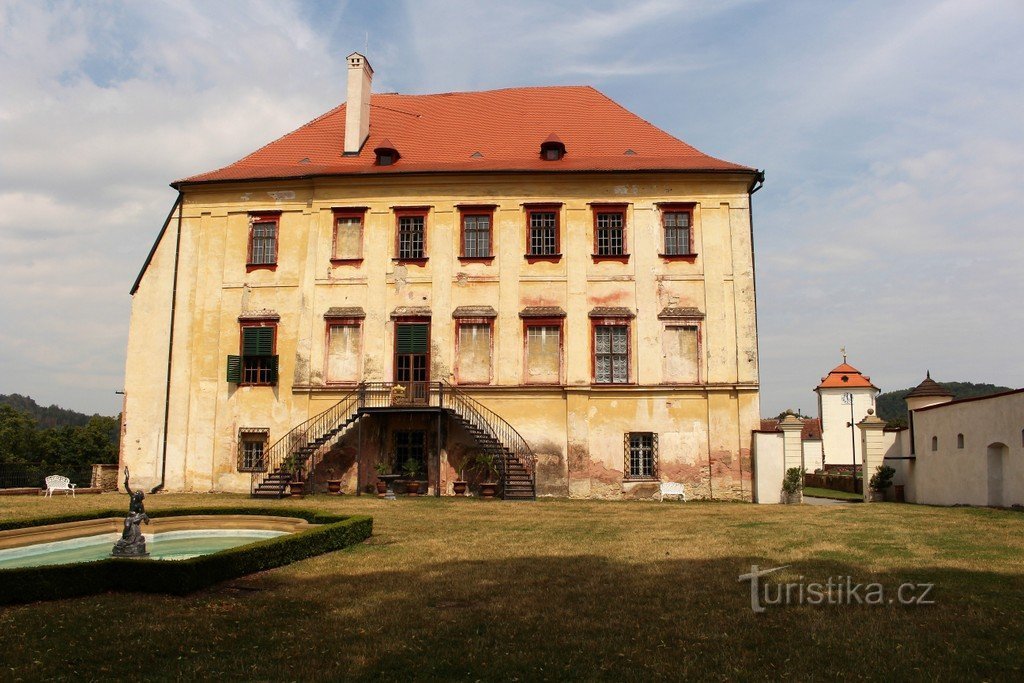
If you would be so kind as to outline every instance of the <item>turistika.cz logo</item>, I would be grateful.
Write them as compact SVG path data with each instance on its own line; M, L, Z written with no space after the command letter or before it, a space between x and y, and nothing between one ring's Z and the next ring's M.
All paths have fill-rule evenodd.
M749 581L751 606L753 613L764 613L767 606L795 606L799 605L830 606L867 605L871 606L892 605L931 605L936 603L931 596L935 584L903 582L892 591L880 583L858 583L850 576L829 577L826 582L805 582L805 576L799 576L797 582L781 583L761 581L762 577L786 569L789 565L762 570L758 565L751 565L751 572L738 576L738 582Z

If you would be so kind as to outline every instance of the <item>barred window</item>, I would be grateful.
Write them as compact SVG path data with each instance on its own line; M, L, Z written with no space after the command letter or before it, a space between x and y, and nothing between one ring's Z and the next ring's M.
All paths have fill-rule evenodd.
M421 215L415 216L399 216L399 246L398 255L400 259L424 259L424 245L425 217Z
M628 364L629 330L628 326L616 326L602 325L594 328L594 351L595 383L628 383Z
M558 255L557 232L557 214L552 211L534 211L529 213L529 255L537 256Z
M625 458L624 469L627 479L648 479L657 477L658 449L658 435L650 432L629 432L624 435L624 444Z
M663 216L665 243L665 255L686 255L691 253L690 235L691 217L689 212L665 212Z
M276 246L277 238L277 220L272 220L254 222L251 227L249 265L272 265L276 263L277 250Z
M269 437L269 430L265 428L242 428L239 432L239 444L237 470L243 472L261 472L266 471L266 453Z
M464 257L491 257L491 217L487 215L464 215L463 222Z
M596 254L600 256L615 255L624 255L624 215L621 211L612 213L598 213L596 219Z

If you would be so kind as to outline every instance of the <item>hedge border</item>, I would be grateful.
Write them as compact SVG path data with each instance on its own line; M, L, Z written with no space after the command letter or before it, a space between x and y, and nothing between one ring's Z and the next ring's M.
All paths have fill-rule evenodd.
M239 507L157 509L149 513L152 518L197 515L268 515L303 519L318 526L303 531L260 541L185 560L167 561L151 559L110 558L96 561L59 565L0 569L0 605L71 598L111 591L143 592L185 595L226 580L282 566L299 560L346 548L372 536L373 517L329 514L313 510ZM124 510L102 511L0 523L0 530L35 527L50 524L124 516Z

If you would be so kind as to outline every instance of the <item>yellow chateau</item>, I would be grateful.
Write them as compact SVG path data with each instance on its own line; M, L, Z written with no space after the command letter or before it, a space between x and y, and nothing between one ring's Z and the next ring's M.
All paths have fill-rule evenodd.
M649 124L590 87L544 87L433 95L371 94L372 70L364 56L350 55L347 102L228 167L172 183L180 194L133 288L121 457L141 485L158 490L250 492L263 497L328 489L367 494L382 480L397 490L449 496L466 480L472 495L494 480L502 496L653 497L662 481L684 483L688 497L751 499L750 435L759 425L757 345L750 203L764 176L758 170L712 158Z

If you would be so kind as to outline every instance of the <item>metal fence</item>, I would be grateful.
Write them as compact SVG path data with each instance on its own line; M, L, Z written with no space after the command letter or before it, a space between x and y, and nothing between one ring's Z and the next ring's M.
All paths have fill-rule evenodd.
M17 488L45 488L45 477L52 475L62 475L67 477L79 487L85 488L91 486L92 476L92 466L74 467L51 466L41 463L34 464L12 463L0 463L0 489Z

